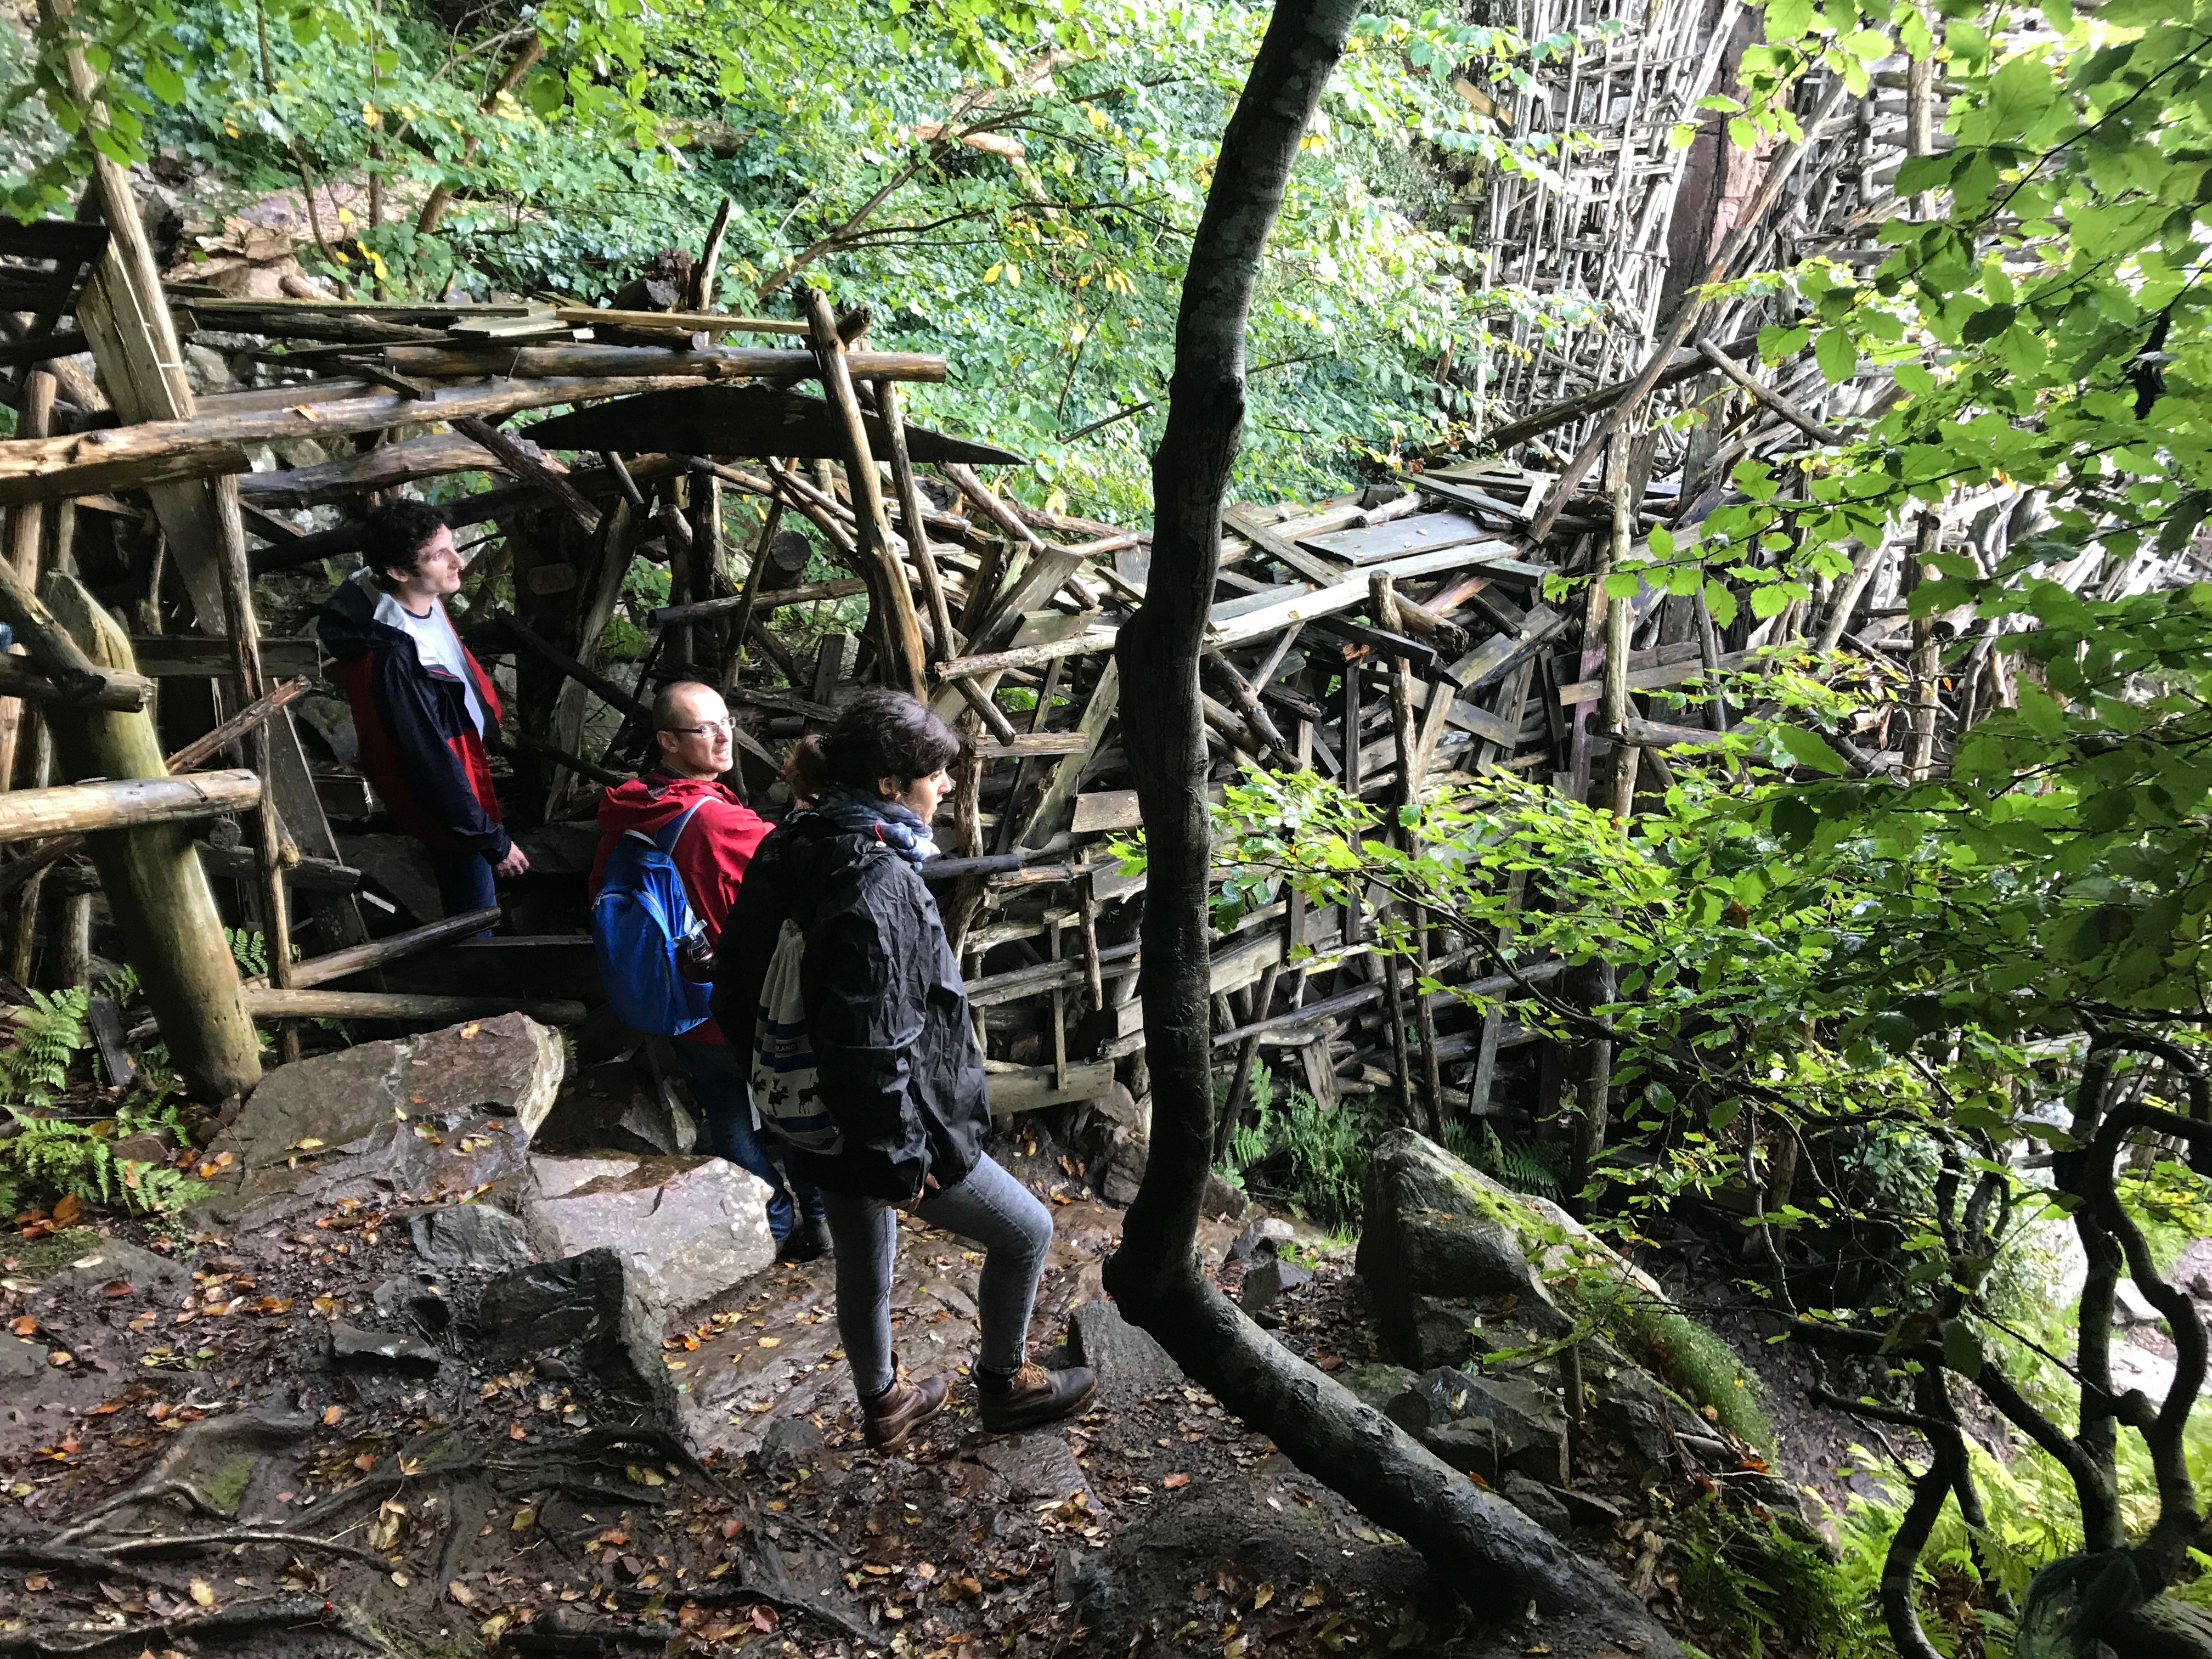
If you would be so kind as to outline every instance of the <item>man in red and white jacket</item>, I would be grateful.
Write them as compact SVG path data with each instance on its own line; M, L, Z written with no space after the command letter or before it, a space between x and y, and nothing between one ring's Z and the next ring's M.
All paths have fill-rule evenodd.
M653 835L696 805L670 853L704 938L698 976L707 978L725 921L754 852L771 828L719 781L732 765L732 725L723 698L706 684L685 680L662 688L653 709L660 757L653 773L605 791L597 817L602 834L589 885L596 896L611 850L630 830ZM712 1018L673 1039L676 1054L692 1084L714 1152L758 1176L772 1188L767 1213L782 1261L811 1261L828 1247L820 1195L808 1189L793 1194L754 1127L747 1049L732 1044Z

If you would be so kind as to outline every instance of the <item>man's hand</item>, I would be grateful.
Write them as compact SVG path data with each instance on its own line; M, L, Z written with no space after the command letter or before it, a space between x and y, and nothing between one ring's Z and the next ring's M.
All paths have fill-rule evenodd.
M925 1175L922 1182L910 1200L897 1206L910 1212L917 1211L919 1206L930 1194L940 1190L940 1184L933 1176Z
M496 861L494 866L495 873L500 876L514 877L526 873L529 867L529 860L519 844L511 844L509 852L505 857Z

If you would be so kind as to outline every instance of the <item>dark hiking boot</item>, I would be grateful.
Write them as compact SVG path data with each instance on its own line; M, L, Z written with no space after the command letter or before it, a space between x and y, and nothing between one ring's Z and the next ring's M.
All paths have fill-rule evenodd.
M778 1263L804 1263L818 1259L830 1250L830 1239L826 1221L822 1218L796 1218L789 1232L779 1243L775 1259Z
M872 1448L882 1451L896 1450L904 1444L912 1431L942 1411L949 1389L942 1376L931 1376L915 1383L907 1380L902 1373L891 1388L876 1400L861 1401L866 1443Z
M1092 1370L1078 1365L1054 1371L1029 1362L1006 1378L979 1370L977 1373L983 1426L991 1433L1008 1433L1071 1417L1082 1409L1095 1391L1096 1380Z

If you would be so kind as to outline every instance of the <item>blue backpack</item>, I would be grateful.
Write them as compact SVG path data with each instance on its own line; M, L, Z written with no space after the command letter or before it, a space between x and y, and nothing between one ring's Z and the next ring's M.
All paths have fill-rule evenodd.
M653 835L633 830L621 838L609 854L602 885L592 903L592 931L601 983L617 1017L634 1030L650 1035L677 1036L708 1018L712 987L684 977L678 964L679 945L704 927L694 916L672 853L701 803L696 803Z

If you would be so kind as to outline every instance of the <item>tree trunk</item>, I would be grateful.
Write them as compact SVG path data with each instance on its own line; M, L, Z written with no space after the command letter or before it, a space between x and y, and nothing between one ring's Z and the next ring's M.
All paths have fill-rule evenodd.
M1650 1659L1679 1652L1663 1630L1608 1574L1577 1557L1510 1506L1452 1470L1345 1389L1260 1331L1201 1275L1194 1237L1212 1151L1206 763L1197 662L1217 565L1220 510L1244 415L1243 333L1261 255L1304 132L1359 8L1352 0L1280 0L1227 132L1183 287L1167 430L1154 459L1154 555L1146 603L1117 641L1125 736L1147 836L1150 877L1144 916L1141 987L1154 1106L1151 1158L1105 1281L1127 1317L1153 1334L1188 1372L1297 1462L1424 1553L1445 1583L1483 1586L1486 1605L1510 1618L1532 1600L1547 1619L1539 1640L1561 1657L1628 1645Z
M189 829L179 823L153 823L137 829L94 830L86 840L124 944L190 1095L208 1101L250 1091L262 1075L257 1039L240 1000L238 972ZM65 777L108 779L111 787L126 779L165 779L167 768L150 715L51 705L46 714L53 728L56 762ZM103 667L136 670L127 638L74 578L55 574L45 579L42 598L89 656ZM161 787L185 792L194 789L185 779Z

